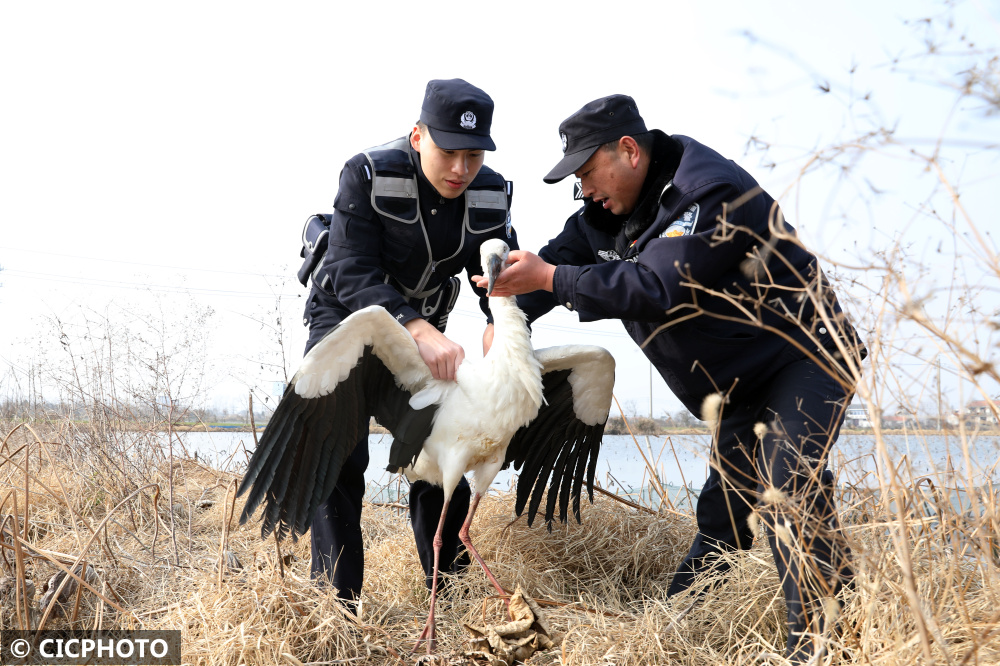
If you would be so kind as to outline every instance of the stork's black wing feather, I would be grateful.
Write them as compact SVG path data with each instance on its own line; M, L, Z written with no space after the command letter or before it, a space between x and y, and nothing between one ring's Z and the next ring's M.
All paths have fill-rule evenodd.
M548 404L542 406L534 422L516 433L508 450L508 459L516 442L525 448L516 495L515 513L521 515L530 496L528 523L532 523L545 490L556 457L566 445L567 437L566 420L561 417L559 406L572 402L572 391L568 383L569 369L543 375L543 391ZM524 434L524 445L519 441ZM565 514L559 517L565 521ZM553 520L551 515L546 520Z
M367 437L368 421L364 400L358 400L358 386L366 363L381 364L378 359L367 353L333 393L315 398L303 398L296 393L292 384L287 388L252 457L237 494L251 491L240 519L241 524L249 520L260 504L264 504L261 534L264 538L275 530L279 539L290 534L295 539L307 531L317 508L332 492L344 463L361 437Z
M278 470L278 466L293 435L295 424L299 421L302 411L309 405L307 401L290 396L295 390L289 385L271 418L250 460L246 471L237 492L238 496L250 490L244 509L244 517L252 514L263 500Z
M607 413L606 407L602 418L591 426L578 419L574 409L575 397L570 379L575 369L548 370L542 377L546 403L540 408L538 416L529 424L515 433L507 450L504 467L511 465L520 471L516 494L515 513L520 516L527 505L529 526L533 523L547 486L548 491L545 514L550 530L557 501L559 505L559 520L566 523L569 506L569 499L573 499L573 514L580 521L580 496L585 469L589 498L593 500L593 480ZM604 352L603 364L609 362L613 377L613 360ZM607 404L610 405L610 387L607 392Z
M389 430L395 436L390 448L387 472L397 472L413 463L421 451L424 442L429 435L439 406L434 404L419 410L414 409L409 405L410 393L404 390L391 390L396 384L390 372L384 365L372 370L368 386L370 394L369 400L377 406L373 415L377 422ZM381 396L377 401L374 396Z
M284 538L290 526L288 513L297 506L296 501L301 501L302 490L309 484L299 482L300 478L309 474L308 470L316 470L315 466L305 464L306 460L312 456L318 447L310 447L303 441L307 438L305 428L318 429L329 425L322 419L323 408L322 399L306 401L302 407L300 415L292 425L291 441L295 441L298 445L290 449L291 456L282 460L277 469L271 485L274 499L265 509L263 525L267 532L277 528L279 538ZM290 496L286 502L286 495Z
M344 346L356 351L339 354L339 348L332 348L327 357L347 367L351 357L343 354L357 354L357 364L325 394L307 398L297 393L294 378L287 388L260 440L238 490L239 495L250 491L239 522L243 525L263 503L261 535L266 538L273 530L280 539L290 534L294 540L307 531L317 510L333 491L345 462L359 441L366 437L371 416L406 441L410 451L416 441L415 459L426 436L418 425L427 415L415 417L408 403L411 393L399 386L392 372L371 344ZM402 358L407 350L394 349L396 366L424 367L414 346L415 359ZM399 326L383 310L373 318L360 319L368 324L359 338L365 338L384 313L390 326ZM393 339L388 337L382 342L391 347ZM346 342L357 342L343 332ZM433 413L435 406L421 411ZM340 327L351 325L348 318Z

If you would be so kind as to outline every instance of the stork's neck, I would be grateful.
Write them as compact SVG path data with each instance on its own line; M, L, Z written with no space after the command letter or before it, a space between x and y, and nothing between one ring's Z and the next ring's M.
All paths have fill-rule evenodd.
M525 314L518 308L515 297L490 297L489 303L494 322L493 342L484 360L488 362L510 367L523 365L529 359L534 364L534 355Z
M490 350L490 354L496 349L518 353L524 353L522 345L530 345L530 337L524 313L518 308L514 297L489 297L489 305L494 321L494 339Z
M483 361L491 368L483 374L498 385L492 388L495 395L507 396L498 407L512 412L509 416L515 423L526 418L529 422L534 417L543 400L542 393L541 366L534 354L525 315L517 306L514 297L490 297L489 303L494 322L493 342Z

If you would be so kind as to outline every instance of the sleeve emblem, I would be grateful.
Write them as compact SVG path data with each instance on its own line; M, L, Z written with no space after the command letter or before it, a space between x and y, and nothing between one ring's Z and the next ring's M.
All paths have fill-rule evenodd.
M659 236L662 238L672 238L692 234L695 228L699 217L700 207L698 203L694 203L684 211L680 217L669 225L665 231Z

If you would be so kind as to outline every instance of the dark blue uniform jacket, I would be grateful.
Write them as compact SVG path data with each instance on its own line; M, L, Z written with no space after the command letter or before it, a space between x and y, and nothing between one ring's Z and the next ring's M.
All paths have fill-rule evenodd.
M822 275L815 257L796 241L794 229L785 222L775 201L739 166L691 138L655 132L653 159L638 205L631 216L615 216L590 200L566 222L564 230L538 253L556 267L553 293L539 291L518 298L531 321L559 304L577 312L581 322L618 317L676 395L698 417L704 396L717 391L728 395L730 408L789 362L811 355L827 364L840 365L845 353L863 357L864 347Z
M421 294L439 287L464 269L469 275L482 274L479 247L487 238L501 238L513 249L517 249L517 240L506 211L478 211L466 218L466 194L454 199L444 199L427 181L421 172L419 155L406 144L406 151L396 150L390 166L395 177L417 177L418 201L422 222L405 223L377 213L372 202L372 164L363 152L348 160L341 173L324 264L313 280L313 285L305 312L305 320L310 326L310 347L325 332L353 312L371 305L382 305L402 324L420 316L418 298L404 297L404 287L411 290L422 283ZM508 192L508 185L499 174L484 166L468 188ZM473 286L483 311L491 322L485 290ZM387 201L381 205L405 217L397 206L405 207L407 201ZM325 290L315 285L328 284Z

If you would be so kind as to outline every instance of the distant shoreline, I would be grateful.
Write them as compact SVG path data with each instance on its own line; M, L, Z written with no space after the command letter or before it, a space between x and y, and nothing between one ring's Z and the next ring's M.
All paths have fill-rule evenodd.
M251 428L247 425L238 424L230 425L202 424L181 424L173 426L173 432L252 432ZM933 429L891 429L883 428L882 433L891 435L903 434L919 436L942 436L951 435L958 436L961 432L956 429L937 430ZM660 429L650 432L636 432L635 436L709 435L710 431L706 428L689 427L689 428ZM864 429L842 428L840 435L874 435L874 429ZM995 437L1000 436L1000 429L991 429L975 431L966 430L967 434L974 434ZM389 434L389 430L377 425L372 425L369 429L369 434ZM262 432L266 426L262 425L256 428L256 432ZM620 436L629 436L629 432L613 434Z

